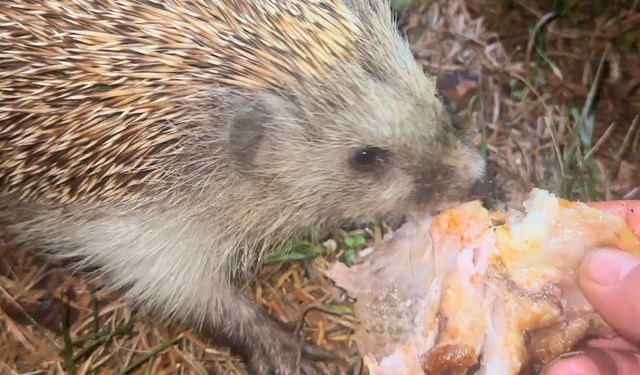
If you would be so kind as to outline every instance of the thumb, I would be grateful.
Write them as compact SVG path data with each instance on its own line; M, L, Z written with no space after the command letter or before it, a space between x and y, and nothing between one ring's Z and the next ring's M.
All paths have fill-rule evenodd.
M586 297L596 310L619 334L635 342L640 342L640 259L626 252L609 248L603 248L590 253L584 260L580 270L579 283Z

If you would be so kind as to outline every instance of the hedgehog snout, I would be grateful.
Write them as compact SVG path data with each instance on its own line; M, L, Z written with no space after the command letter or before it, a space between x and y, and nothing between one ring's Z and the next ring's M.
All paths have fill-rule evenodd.
M448 204L454 202L469 200L475 195L481 194L485 181L484 177L485 162L479 153L465 146L460 146L452 155L438 162L429 164L416 172L413 178L414 185L412 194L414 202L418 205L434 207Z

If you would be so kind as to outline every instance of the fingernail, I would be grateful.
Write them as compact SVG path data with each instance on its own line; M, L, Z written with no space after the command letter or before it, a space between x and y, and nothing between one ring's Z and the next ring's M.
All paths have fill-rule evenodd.
M585 275L594 282L601 285L611 285L616 284L621 281L636 267L640 264L640 258L634 256L624 251L605 249L599 249L589 254L585 260L586 267L584 267Z
M561 355L557 358L557 360L561 360L570 358L582 355L584 354L584 351L571 351L573 352L568 352Z
M568 352L561 355L550 362L540 371L540 375L546 375L553 369L555 373L559 373L555 367L559 362L564 362L566 366L564 366L562 373L565 375L570 375L575 373L571 371L571 363L566 361L566 360L571 358L580 356L585 353L582 351L571 351L573 352Z

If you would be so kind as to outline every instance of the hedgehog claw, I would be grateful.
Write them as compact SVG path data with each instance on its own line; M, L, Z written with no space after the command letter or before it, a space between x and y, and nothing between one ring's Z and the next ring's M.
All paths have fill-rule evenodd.
M315 345L308 343L302 343L303 347L302 349L303 355L315 361L338 360L339 358L338 356ZM297 322L291 322L289 323L279 323L285 330L294 333L297 329Z
M245 343L244 352L247 366L251 374L262 375L293 375L297 374L304 375L320 375L321 373L316 367L314 362L318 361L339 359L336 355L318 347L304 342L300 343L300 338L293 332L288 331L284 325L270 321L269 328L263 327L262 333L249 342ZM299 353L301 355L298 362Z
M315 361L337 360L340 358L333 353L325 350L317 346L309 344L304 344L303 351L303 355Z
M321 374L314 364L314 361L336 357L321 349L305 345L302 349L302 355L298 364L299 344L299 340L293 335L282 331L274 335L267 345L258 345L247 350L246 364L251 374L260 375L293 375L297 374L304 375L319 375Z

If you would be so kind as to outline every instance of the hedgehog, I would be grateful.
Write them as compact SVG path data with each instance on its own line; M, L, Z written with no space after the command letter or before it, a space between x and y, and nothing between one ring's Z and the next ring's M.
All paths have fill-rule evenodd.
M204 337L215 337L240 353L252 374L316 374L316 360L326 354L307 344L299 361L293 334L242 294L237 283L255 271L269 252L313 231L359 221L398 218L465 198L484 176L484 160L469 142L469 136L453 124L438 95L435 80L424 72L397 28L387 0L73 0L20 0L0 2L0 220L20 243L34 244L42 253L71 263L72 267L97 269L136 306L193 327Z

